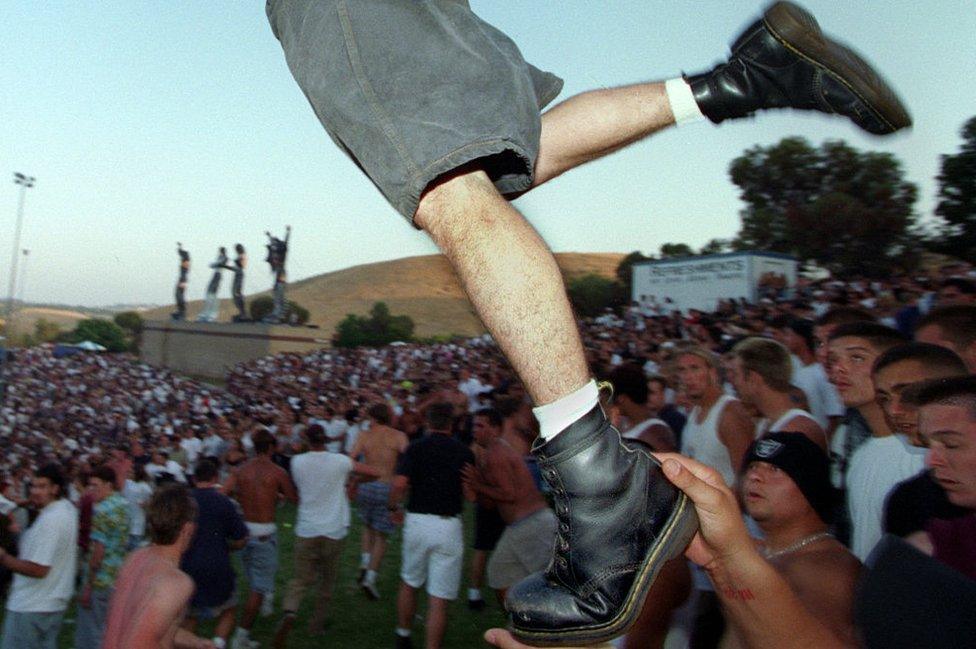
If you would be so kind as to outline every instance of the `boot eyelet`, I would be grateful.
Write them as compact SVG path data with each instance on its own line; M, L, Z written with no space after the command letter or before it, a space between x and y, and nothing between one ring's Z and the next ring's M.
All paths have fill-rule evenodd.
M569 528L568 524L564 523L560 523L560 531L564 533L568 533L569 532Z

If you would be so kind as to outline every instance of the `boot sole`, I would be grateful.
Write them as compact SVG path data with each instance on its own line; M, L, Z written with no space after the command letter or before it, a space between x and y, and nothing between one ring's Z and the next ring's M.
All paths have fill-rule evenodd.
M680 491L676 505L664 527L658 541L651 549L641 567L629 596L616 617L601 625L581 628L571 628L544 632L521 630L516 627L511 628L513 635L520 640L535 646L585 646L607 642L624 634L633 624L642 610L647 595L663 565L672 559L682 555L698 530L698 520L691 501Z
M781 0L772 6L764 13L763 20L770 33L785 47L848 88L888 129L883 133L890 133L911 126L912 122L910 115L892 88L872 66L851 49L830 39L823 33L814 17L799 6Z

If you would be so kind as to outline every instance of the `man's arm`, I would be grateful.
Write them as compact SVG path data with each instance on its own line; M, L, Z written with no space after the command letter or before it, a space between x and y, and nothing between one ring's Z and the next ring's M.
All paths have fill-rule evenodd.
M731 401L725 408L722 414L718 430L718 438L728 450L732 468L737 474L741 469L741 465L749 446L754 440L755 424L740 401Z
M279 467L278 477L279 475L279 493L289 502L296 504L298 503L298 494L293 482L285 470Z
M473 464L466 465L463 470L463 474L470 489L481 499L486 499L491 502L482 504L510 503L516 500L510 466L508 459L494 447L487 450L485 458L485 471L478 471Z
M42 579L47 575L50 570L50 566L37 563L17 558L9 554L0 547L0 566L12 572L26 576L31 578Z
M362 463L353 461L351 471L356 477L359 482L367 482L375 480L381 477L381 472L379 468Z

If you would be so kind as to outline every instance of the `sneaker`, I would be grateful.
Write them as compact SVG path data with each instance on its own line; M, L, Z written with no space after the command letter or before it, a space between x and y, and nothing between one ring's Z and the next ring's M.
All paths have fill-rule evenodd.
M375 584L364 581L361 584L363 591L369 599L375 601L380 599L380 594Z
M467 604L468 608L473 611L480 611L484 610L486 606L486 602L482 597L477 599L468 599Z

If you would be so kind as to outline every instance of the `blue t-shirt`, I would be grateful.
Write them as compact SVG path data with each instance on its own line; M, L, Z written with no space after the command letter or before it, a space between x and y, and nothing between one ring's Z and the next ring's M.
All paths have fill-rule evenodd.
M192 494L198 506L197 528L190 546L181 561L181 569L193 579L196 589L190 604L194 607L210 607L222 604L230 598L234 591L236 577L230 562L229 541L238 541L246 537L248 532L241 515L233 501L211 488L193 489Z

